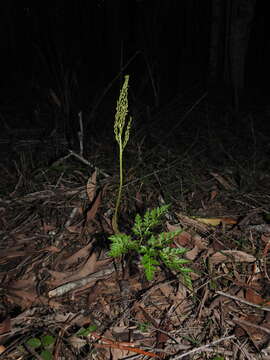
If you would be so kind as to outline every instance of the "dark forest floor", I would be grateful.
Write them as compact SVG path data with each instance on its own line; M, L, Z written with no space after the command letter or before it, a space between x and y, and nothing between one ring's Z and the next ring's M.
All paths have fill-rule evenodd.
M148 281L136 258L132 261L127 257L114 260L108 255L112 230L111 223L119 181L116 143L113 138L113 118L110 126L92 127L93 132L84 137L84 152L80 159L69 152L69 147L59 139L34 141L34 134L18 135L1 142L0 187L0 343L1 359L151 359L269 359L270 310L269 273L270 225L270 163L269 114L265 111L248 110L236 117L229 111L215 111L203 102L195 107L176 99L160 111L147 117L140 109L136 114L131 135L124 154L125 180L119 222L121 231L129 234L136 215L165 204L171 205L159 231L183 230L174 238L172 246L187 248L185 257L190 261L192 289L187 288L178 274L161 266L152 281ZM71 149L78 154L78 145ZM87 159L89 166L81 160Z

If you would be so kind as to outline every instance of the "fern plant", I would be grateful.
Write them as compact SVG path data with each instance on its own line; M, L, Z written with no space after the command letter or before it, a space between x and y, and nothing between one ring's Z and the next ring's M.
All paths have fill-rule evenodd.
M167 233L163 232L156 235L153 232L154 228L161 223L161 217L168 211L169 205L165 205L146 212L142 218L139 214L136 215L134 225L131 230L133 235L129 235L122 233L115 234L109 237L111 244L109 255L113 257L117 257L134 252L140 254L140 261L144 269L147 280L152 280L156 271L158 266L162 263L168 268L180 273L186 285L190 288L192 288L192 284L190 276L191 269L185 266L185 265L190 262L182 257L188 249L182 248L174 248L170 247L174 237L179 234L182 230Z

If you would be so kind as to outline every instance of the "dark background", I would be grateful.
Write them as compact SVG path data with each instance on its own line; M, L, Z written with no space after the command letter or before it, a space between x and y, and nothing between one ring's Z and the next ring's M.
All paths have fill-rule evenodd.
M234 115L254 107L269 107L269 60L270 27L267 8L268 1L240 0L219 1L215 0L111 0L32 2L11 0L0 4L1 89L0 108L3 128L32 127L47 127L50 131L64 123L65 131L70 134L77 130L77 113L82 110L85 115L85 127L99 133L98 123L93 120L100 116L99 124L104 130L104 113L109 117L114 114L116 101L124 74L130 74L130 93L129 97L131 113L138 111L156 113L180 94L192 93L189 100L192 105L206 90L208 104L219 109L233 109ZM231 47L232 40L238 37L233 28L234 22L245 18L246 4L253 6L252 16L247 26L244 53L235 54ZM216 38L217 45L213 52L212 39L217 27L219 32ZM243 57L237 65L232 63L233 56ZM213 6L220 11L218 20L213 15ZM242 70L244 74L242 80L235 78ZM214 55L217 64L215 68L210 54ZM175 122L171 118L170 127ZM170 121L164 117L163 122Z

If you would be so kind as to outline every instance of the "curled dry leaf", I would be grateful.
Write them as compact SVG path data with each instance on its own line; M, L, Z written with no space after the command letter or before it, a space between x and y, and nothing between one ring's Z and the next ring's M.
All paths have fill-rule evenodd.
M174 239L174 243L177 245L184 247L188 245L191 245L192 241L192 235L185 231L182 231L180 234L175 236ZM182 227L178 225L172 225L168 222L166 222L166 225L169 232L177 231L182 230Z
M201 251L208 249L208 241L197 234L195 234L192 238L192 243L194 246L192 250L188 251L185 255L185 257L189 260L195 260Z
M198 255L200 250L199 249L196 245L195 245L192 250L188 251L185 255L185 258L189 260L195 260L195 259Z
M199 250L204 250L208 249L209 245L209 241L207 239L203 238L197 234L193 236L193 240L194 244L198 247Z
M192 247L193 242L192 241L192 236L188 232L184 231L178 235L176 235L174 239L174 244L175 242L176 246L187 247Z
M248 262L248 263L257 261L256 260L256 258L252 255L246 253L242 251L232 250L225 250L223 251L214 253L210 258L210 263L213 264L218 264L226 262Z

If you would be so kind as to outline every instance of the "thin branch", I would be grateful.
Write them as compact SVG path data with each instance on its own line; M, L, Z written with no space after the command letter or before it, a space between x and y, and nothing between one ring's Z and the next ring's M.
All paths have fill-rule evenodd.
M220 295L228 298L242 303L256 308L261 310L270 312L270 307L264 307L260 305L258 305L243 299L232 295L230 294L225 293L221 291L216 291L216 293Z
M214 341L213 342L202 346L191 350L185 353L178 356L172 358L172 360L176 360L181 359L192 354L205 351L208 348L216 345L220 343L221 342L233 339L236 337L235 335L231 335L231 336L221 338L221 339Z

